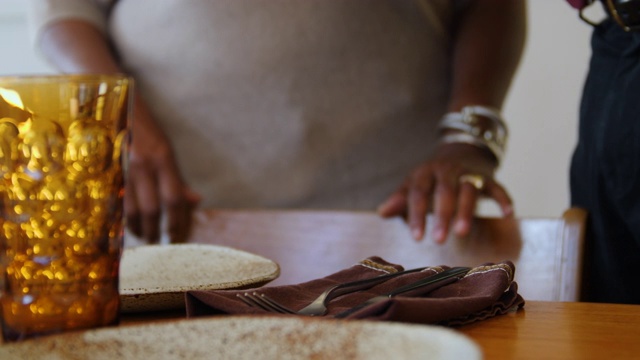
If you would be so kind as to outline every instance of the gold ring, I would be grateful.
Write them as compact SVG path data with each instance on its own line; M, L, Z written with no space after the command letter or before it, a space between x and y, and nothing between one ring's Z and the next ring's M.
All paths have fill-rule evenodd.
M483 190L485 184L485 180L483 176L478 174L466 174L459 177L459 184L468 183L473 186L476 190L481 191Z

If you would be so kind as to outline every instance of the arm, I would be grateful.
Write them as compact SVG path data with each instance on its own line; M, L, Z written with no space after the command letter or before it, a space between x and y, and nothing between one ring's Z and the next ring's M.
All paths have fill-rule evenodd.
M474 0L462 14L457 26L453 51L453 65L452 88L449 109L455 112L465 105L478 104L500 108L504 100L521 57L524 46L526 30L526 12L524 0Z
M155 123L148 108L141 97L136 94L134 102L133 119L131 123L133 138L130 156L130 169L125 200L125 211L129 228L137 235L151 241L157 241L159 237L160 215L163 208L167 210L168 230L172 241L182 241L188 233L190 221L190 211L198 201L198 197L182 181L169 141ZM42 30L39 45L45 56L64 73L123 73L116 59L104 34L89 23L81 20L61 20L53 23Z
M458 236L468 235L478 195L488 195L498 202L505 217L513 213L512 203L507 192L493 177L498 165L497 161L488 151L472 145L457 143L439 145L432 157L413 171L402 186L380 206L379 212L383 217L405 215L414 238L421 239L424 235L425 217L431 203L435 214L434 237L438 242L443 242L448 235L448 226L454 219L454 230ZM497 108L501 107L522 54L526 31L526 13L524 0L474 0L469 3L456 22L452 51L452 72L449 111L458 111L466 105L483 105ZM479 191L469 184L459 184L458 179L465 174L481 174L485 179L485 186Z

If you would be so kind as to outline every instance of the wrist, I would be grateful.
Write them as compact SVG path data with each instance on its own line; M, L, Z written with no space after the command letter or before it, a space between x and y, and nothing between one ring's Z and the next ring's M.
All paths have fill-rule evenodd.
M485 148L472 144L461 142L456 142L446 143L440 142L434 152L434 158L442 160L449 163L455 163L460 164L466 168L475 169L475 172L485 174L493 174L498 168L498 162L491 152Z

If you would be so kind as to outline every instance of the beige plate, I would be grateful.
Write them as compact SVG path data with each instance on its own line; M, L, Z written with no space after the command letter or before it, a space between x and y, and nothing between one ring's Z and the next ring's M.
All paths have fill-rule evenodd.
M128 326L57 335L0 346L0 359L168 359L331 359L385 359L475 360L482 357L478 346L464 335L444 327L361 321L343 321L312 318L265 316L260 317L242 316L228 316Z
M189 290L233 289L260 286L276 278L279 274L279 266L275 262L260 256L227 247L201 244L177 244L173 245L151 245L126 248L123 253L120 270L120 298L123 312L137 312L184 308L184 293Z

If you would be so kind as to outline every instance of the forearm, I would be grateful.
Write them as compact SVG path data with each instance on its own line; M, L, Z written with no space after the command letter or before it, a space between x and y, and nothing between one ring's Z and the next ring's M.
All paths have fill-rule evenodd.
M466 105L484 105L497 108L501 108L522 54L526 35L526 11L525 0L473 0L457 22L453 51L452 83L449 106L449 111L458 111Z
M44 55L48 58L51 63L61 71L67 73L96 73L107 74L123 72L118 64L107 39L101 32L90 24L81 20L63 20L53 24L43 31L40 46ZM144 126L148 129L152 126L151 115L147 107L140 97L136 95L134 104L136 117L136 126Z
M43 31L39 44L43 53L53 65L63 72L68 73L117 73L122 72L110 47L108 39L97 29L90 24L80 20L64 20L54 23Z

